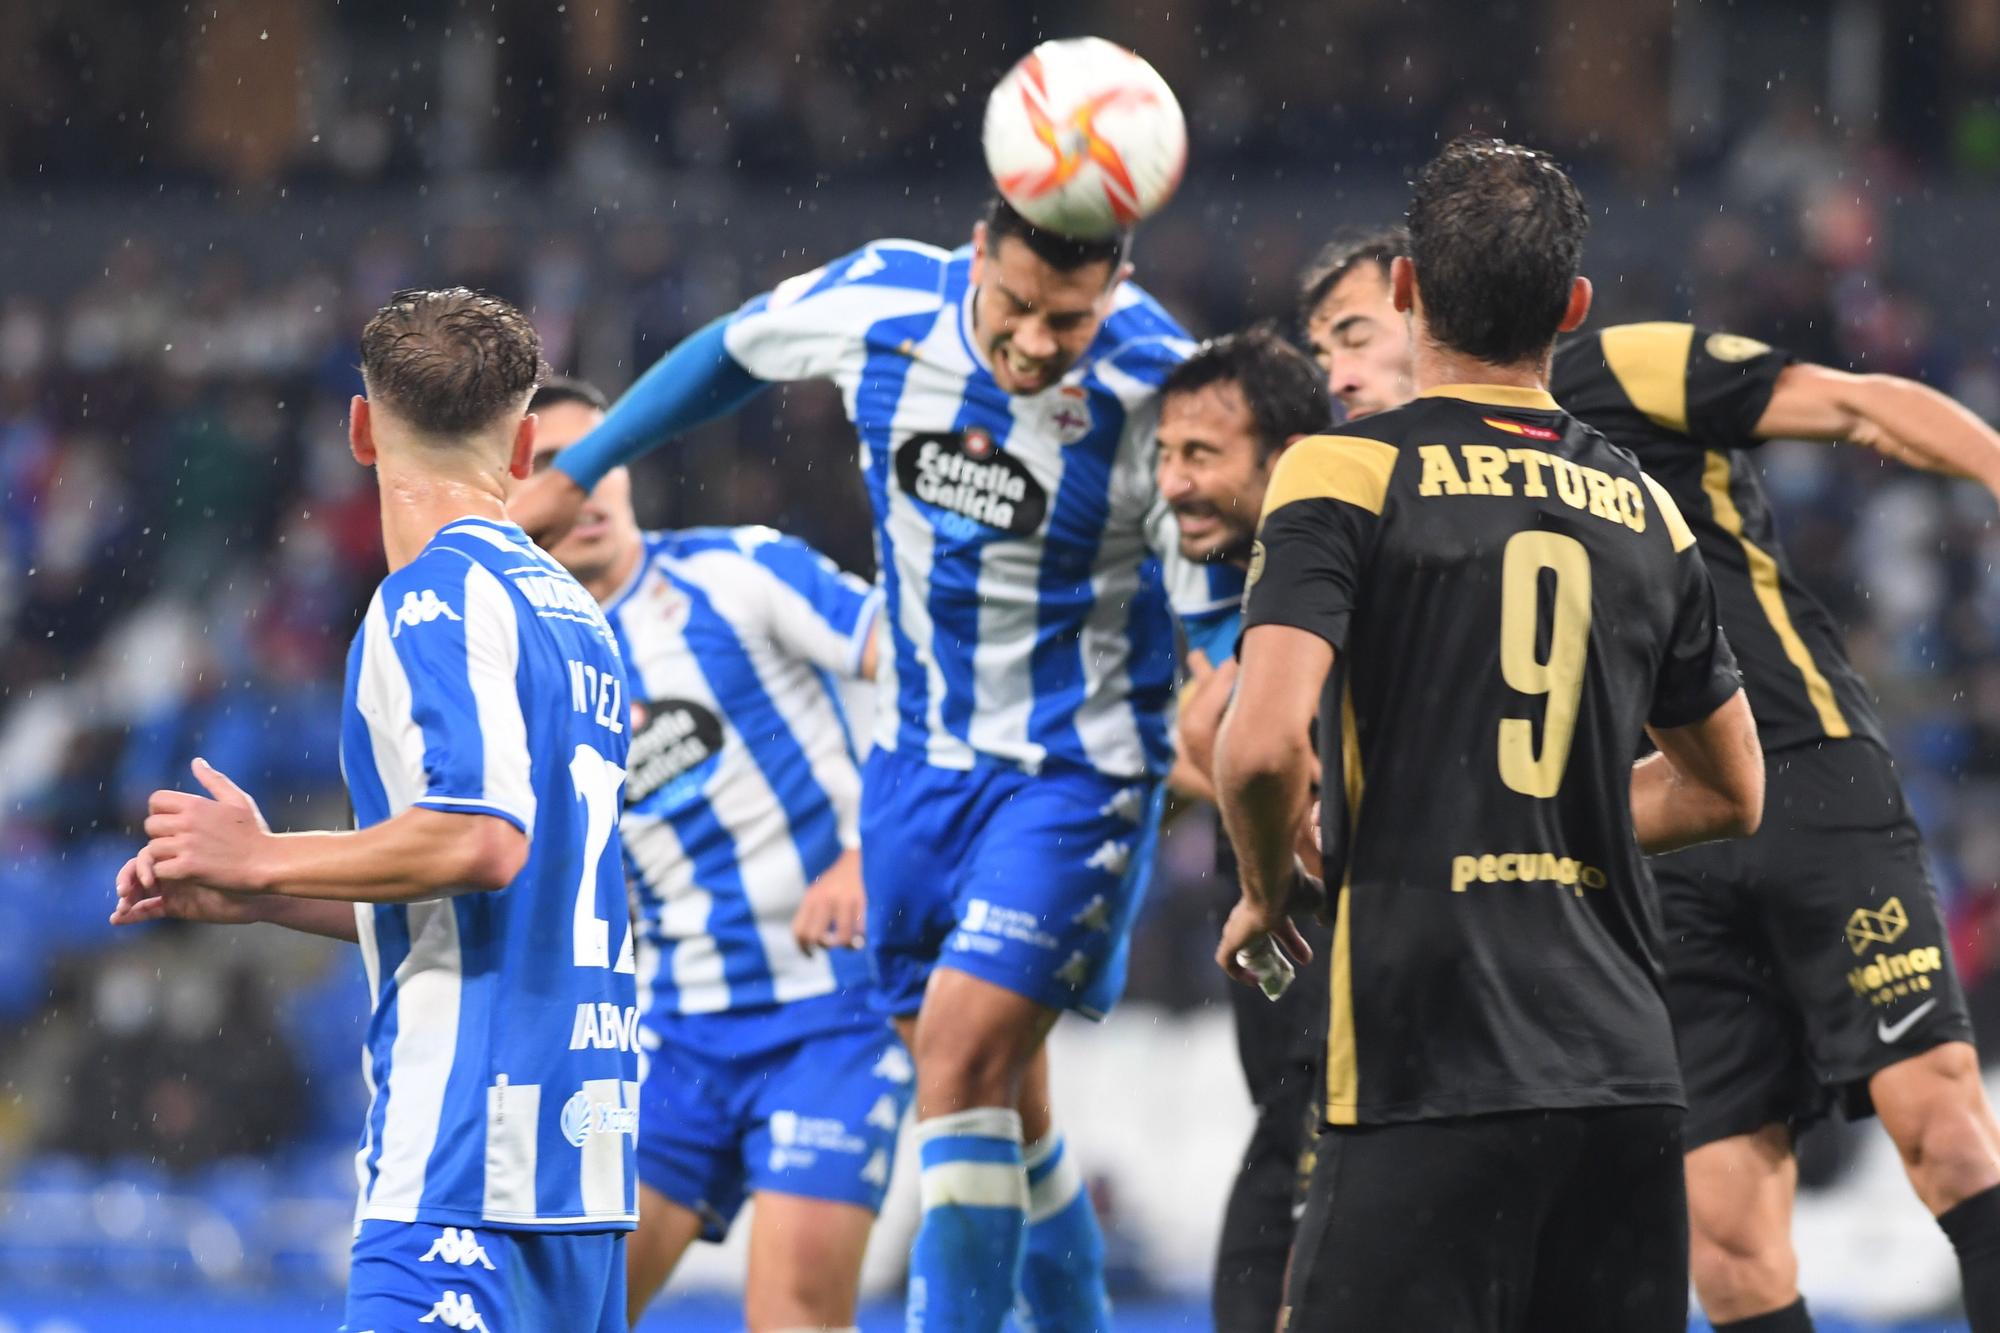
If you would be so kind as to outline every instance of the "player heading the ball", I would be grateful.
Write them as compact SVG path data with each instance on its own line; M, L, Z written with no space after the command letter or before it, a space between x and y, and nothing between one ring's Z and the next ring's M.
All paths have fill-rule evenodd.
M1042 1039L1065 1009L1101 1019L1123 989L1128 935L1150 870L1170 743L1176 641L1170 606L1201 613L1228 601L1206 568L1181 560L1171 514L1152 482L1157 385L1193 347L1177 323L1129 278L1127 233L1083 240L1048 231L997 199L956 252L906 240L879 240L783 283L686 339L640 379L603 424L517 494L514 512L531 531L561 531L605 471L742 404L773 383L825 378L838 386L859 438L859 460L873 512L886 626L874 746L863 775L860 826L876 1002L896 1020L915 1054L924 1218L911 1264L910 1325L922 1329L998 1329L1019 1291L1038 1327L1105 1327L1108 1317L1097 1223L1051 1116Z

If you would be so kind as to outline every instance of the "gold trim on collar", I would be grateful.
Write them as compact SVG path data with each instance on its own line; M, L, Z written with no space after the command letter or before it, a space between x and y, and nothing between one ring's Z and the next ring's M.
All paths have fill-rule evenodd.
M1460 399L1489 406L1538 409L1543 410L1560 410L1556 400L1544 390L1515 386L1480 384L1452 384L1432 387L1418 394L1419 398L1446 397Z

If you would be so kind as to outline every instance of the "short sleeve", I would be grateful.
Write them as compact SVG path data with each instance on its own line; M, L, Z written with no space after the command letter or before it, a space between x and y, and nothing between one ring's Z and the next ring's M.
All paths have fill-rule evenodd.
M1366 438L1330 435L1307 438L1287 448L1273 474L1248 576L1244 607L1244 629L1264 624L1284 624L1319 635L1337 650L1344 649L1349 623L1359 604L1397 455L1394 446Z
M727 320L723 342L731 358L757 379L778 383L835 376L866 343L869 330L882 320L940 307L946 252L908 242L881 241L780 283L770 292L753 298Z
M1654 322L1614 326L1596 334L1594 358L1587 341L1558 357L1557 393L1568 410L1591 421L1624 405L1658 427L1681 434L1705 448L1741 448L1758 443L1753 430L1769 403L1778 377L1793 357L1754 339L1682 323Z
M1661 659L1648 720L1654 727L1671 728L1692 724L1708 717L1742 687L1734 655L1717 618L1714 590L1697 547L1690 544L1676 554L1677 605L1671 635Z
M881 594L802 541L765 529L747 529L738 538L742 549L770 579L772 592L769 623L773 638L795 655L840 677L858 677L866 647L881 605Z
M392 808L419 807L500 817L529 833L537 809L519 686L520 643L513 597L497 576L476 562L446 547L427 553L386 580L369 612L358 701L379 749L405 756L396 780L402 791L389 791Z

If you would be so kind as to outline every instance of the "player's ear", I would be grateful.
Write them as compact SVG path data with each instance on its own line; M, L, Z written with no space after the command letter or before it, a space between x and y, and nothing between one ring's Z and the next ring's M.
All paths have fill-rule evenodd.
M1593 294L1593 286L1587 278L1578 275L1573 281L1563 320L1557 331L1564 333L1570 332L1580 327L1588 316Z
M535 414L529 413L523 417L515 433L508 469L509 474L516 479L526 479L533 472L533 458L538 418Z
M976 221L972 235L972 258L969 275L970 284L975 288L981 285L984 265L987 249L988 230L984 220Z
M1389 273L1392 302L1397 313L1409 313L1414 307L1416 291L1416 271L1408 256L1397 256L1392 259Z
M377 461L377 452L372 436L372 427L367 399L359 394L351 398L349 428L350 451L358 463L365 467L374 466Z

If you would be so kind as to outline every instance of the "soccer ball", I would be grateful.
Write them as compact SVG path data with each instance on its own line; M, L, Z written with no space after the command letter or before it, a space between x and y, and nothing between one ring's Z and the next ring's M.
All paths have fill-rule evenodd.
M1163 206L1180 181L1186 158L1186 125L1174 93L1152 66L1137 54L1099 37L1046 41L1015 65L999 82L987 103L982 138L986 165L1005 201L1035 226L1076 239L1101 239L1138 222Z

